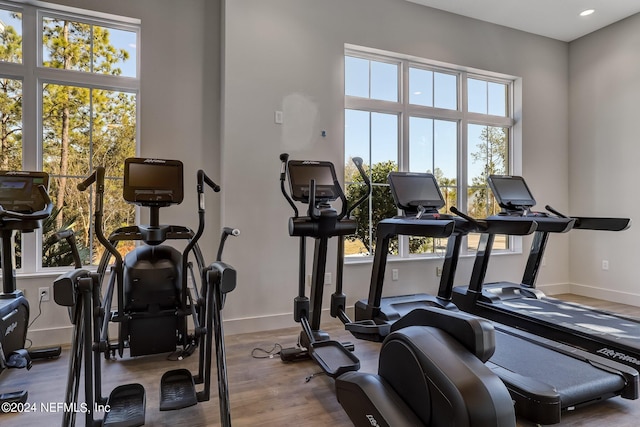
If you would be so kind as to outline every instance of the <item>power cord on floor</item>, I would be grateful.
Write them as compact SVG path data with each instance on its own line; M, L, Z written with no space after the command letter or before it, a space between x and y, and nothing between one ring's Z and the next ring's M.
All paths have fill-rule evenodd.
M319 372L314 373L310 375L305 378L305 383L307 383L311 381L314 377L321 375L325 375L327 374L323 371L319 371Z
M253 358L260 359L274 358L275 356L279 355L282 350L282 346L278 343L275 343L271 349L267 349L256 347L252 350L251 355Z
M28 325L27 329L31 328L31 327L37 319L41 316L42 312L42 302L45 294L41 294L39 299L38 308L38 314L32 320ZM32 341L28 338L26 338L25 347L25 349L29 349L33 345ZM26 345L26 342L28 342L28 345Z

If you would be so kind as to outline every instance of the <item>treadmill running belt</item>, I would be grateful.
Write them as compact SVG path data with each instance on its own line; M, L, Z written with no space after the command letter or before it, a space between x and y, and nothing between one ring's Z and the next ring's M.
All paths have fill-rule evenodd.
M592 335L606 336L607 339L614 338L619 342L635 348L640 347L640 322L628 321L626 319L595 310L589 307L585 307L575 303L570 303L551 298L537 299L527 298L500 302L509 310L530 317L555 324L561 327L567 328Z
M531 377L556 388L561 400L563 408L588 402L604 395L619 392L625 385L623 377L597 368L588 363L549 349L500 330L496 324L496 351L489 361L503 368L521 375Z

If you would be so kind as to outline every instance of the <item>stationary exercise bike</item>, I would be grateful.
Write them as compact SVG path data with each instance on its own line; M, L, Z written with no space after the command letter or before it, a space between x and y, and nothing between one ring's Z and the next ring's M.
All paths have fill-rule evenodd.
M130 158L125 161L123 197L131 203L150 208L150 224L118 228L107 238L102 230L104 185L104 168L100 167L78 187L82 192L95 182L95 234L106 250L95 273L80 269L72 270L54 282L54 298L59 305L68 306L74 328L70 368L65 403L77 403L80 380L84 376L85 404L90 408L107 408L102 426L139 426L145 423L145 390L141 384L120 385L113 390L108 398L102 396L102 356L107 359L122 355L127 348L131 357L172 352L178 360L199 351L198 373L193 374L187 369L175 369L167 372L161 377L160 396L160 411L180 409L210 400L211 365L215 340L221 424L231 426L221 312L227 293L236 288L236 271L221 260L224 243L229 235L239 235L238 229L223 228L216 262L206 266L198 242L205 229L205 184L219 192L219 188L201 169L197 174L199 226L195 233L187 227L175 225L160 225L159 208L183 202L183 164L174 160ZM144 242L123 257L117 249L117 244L122 241ZM85 413L87 426L101 424L94 417L95 410ZM185 241L186 245L182 252L164 243L176 240ZM75 425L75 412L65 413L63 425ZM108 336L110 322L118 325L118 336L113 340ZM107 275L107 270L112 257L115 261ZM108 284L103 291L102 284L108 276ZM191 255L195 259L196 267L188 260Z
M343 321L354 336L367 335L368 327L380 335L380 328L373 322L351 322L345 311L346 298L342 292L342 269L344 253L341 238L356 232L356 222L348 215L368 197L361 198L350 207L338 181L333 164L328 162L290 160L287 153L280 155L282 166L280 176L282 194L295 212L289 220L289 235L300 238L299 292L294 301L294 320L302 325L298 347L282 350L281 357L286 363L310 356L328 376L334 378L337 398L354 424L361 427L382 426L516 426L512 400L504 384L482 363L492 356L495 346L494 330L489 322L463 313L452 313L433 306L425 310L426 326L411 326L388 333L381 347L378 374L358 372L360 364L350 345L333 340L320 327L322 299L328 242L331 237L338 237L338 266L336 276L336 292L332 299L331 314ZM309 236L315 241L310 297L305 296L305 240ZM370 185L360 158L353 158L366 186ZM294 200L308 205L307 216L300 216ZM330 205L339 198L343 204L340 213ZM284 186L287 177L290 185L289 194Z
M47 192L49 175L43 172L3 171L0 175L0 238L2 242L2 275L3 289L0 295L0 373L7 368L31 368L33 359L58 357L61 352L60 347L28 351L25 347L29 318L29 303L21 291L16 289L16 279L13 253L14 231L18 230L24 233L32 232L42 227L42 221L50 216L53 206ZM29 394L26 390L0 394L0 403L25 403Z

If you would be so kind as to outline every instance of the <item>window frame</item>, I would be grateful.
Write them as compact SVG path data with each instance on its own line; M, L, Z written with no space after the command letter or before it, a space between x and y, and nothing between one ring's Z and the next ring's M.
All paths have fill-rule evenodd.
M450 121L457 123L457 154L456 158L457 174L456 178L457 206L467 207L468 198L467 190L472 187L469 183L468 168L469 146L467 129L470 124L508 128L508 173L516 175L522 172L522 78L505 74L482 70L360 46L345 44L344 55L374 61L390 62L398 64L399 79L398 84L400 93L398 103L346 95L346 78L342 92L344 99L343 120L345 110L355 110L393 114L398 114L398 135L397 160L398 170L403 171L409 170L410 131L409 124L411 117ZM453 110L409 103L409 73L410 67L440 73L457 75L456 90L457 109ZM505 117L468 111L467 86L468 78L503 84L507 87L507 93ZM434 253L410 254L408 242L410 236L400 236L399 253L389 259L441 258L445 254L440 254L434 249ZM509 236L507 250L495 250L496 253L522 253L522 237ZM346 263L354 263L371 260L373 254L366 256L346 256ZM466 235L461 250L461 256L475 255L475 251L468 249ZM347 159L343 157L343 168ZM435 86L433 96L435 100Z
M89 89L98 89L132 93L136 98L136 155L140 151L140 93L141 23L140 19L109 14L66 6L40 2L26 4L0 0L0 8L22 13L22 64L0 62L0 77L22 80L23 89L22 108L22 169L27 170L43 170L43 124L42 113L43 89L45 84L80 86ZM66 19L93 25L134 32L136 36L135 60L136 64L136 77L130 77L45 67L43 63L42 26L44 17ZM44 274L55 274L73 267L42 267L42 230L38 229L33 233L22 233L22 260L21 267L15 271L21 276ZM88 268L95 268L89 264Z

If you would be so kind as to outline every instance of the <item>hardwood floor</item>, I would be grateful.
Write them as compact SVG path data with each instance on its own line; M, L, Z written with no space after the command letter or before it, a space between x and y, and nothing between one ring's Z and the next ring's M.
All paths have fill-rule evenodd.
M311 361L284 364L279 357L256 359L251 354L254 348L270 349L276 342L287 348L295 344L299 328L290 328L276 331L228 336L226 340L232 421L235 426L345 426L352 425L333 394L333 380L323 375L314 376L307 382L307 377L320 371ZM215 376L211 400L183 410L163 412L158 411L159 391L159 379L165 371L178 367L195 368L197 361L195 355L180 362L168 361L164 355L104 362L104 394L116 385L129 382L141 382L147 391L146 426L184 426L194 427L219 425L219 414ZM44 412L41 405L50 406L63 401L67 374L68 348L59 360L35 363L31 371L13 370L4 372L0 381L0 392L21 389L29 390L29 402L37 408L34 412L15 414L0 414L0 425L4 427L59 425L63 415L59 412ZM562 426L637 426L640 415L640 400L632 401L615 398L563 414ZM322 325L335 339L354 342L363 371L375 372L377 368L377 352L380 344L354 340L338 321L327 317ZM640 308L569 295L559 297L629 315L640 315ZM519 426L533 425L524 421L518 421Z

